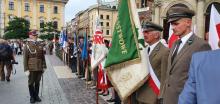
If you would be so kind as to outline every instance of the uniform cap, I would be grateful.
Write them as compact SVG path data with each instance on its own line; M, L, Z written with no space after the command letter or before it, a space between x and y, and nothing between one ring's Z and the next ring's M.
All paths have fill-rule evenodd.
M163 31L163 28L159 25L149 21L145 22L144 23L143 21L142 26L143 31Z
M190 18L191 19L195 14L195 12L194 11L189 9L190 8L182 7L172 7L168 10L167 15L168 22L171 22L176 21L182 18Z
M28 33L30 35L37 36L38 35L37 30L33 30Z

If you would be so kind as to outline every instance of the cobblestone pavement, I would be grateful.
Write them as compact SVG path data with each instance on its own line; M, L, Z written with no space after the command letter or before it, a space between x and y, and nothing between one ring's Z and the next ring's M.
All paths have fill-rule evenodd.
M85 81L76 77L74 74L72 74L68 67L65 66L62 61L59 60L56 56L52 55L46 55L47 67L47 69L44 74L44 83L42 97L42 102L40 103L35 103L38 104L96 104L96 100L95 91L94 89L86 88ZM17 65L13 65L16 70L16 74L11 76L11 81L9 82L0 81L0 104L29 104L29 97L27 81L27 75L26 77L23 71L23 60L22 56L16 56L16 60L20 63ZM102 99L108 99L109 97L110 96L106 97L101 96L100 98L99 96L99 104L108 104Z
M16 70L16 74L11 76L11 81L9 82L5 82L1 81L0 84L0 104L29 104L29 95L27 81L27 77L24 73L23 68L23 57L21 56L17 56L16 59L19 63L18 65L14 65L14 67ZM42 102L40 103L35 103L38 104L69 104L67 99L66 99L65 95L62 90L56 77L56 74L54 73L52 68L49 63L48 64L47 62L47 67L48 67L44 74L44 83L42 97ZM40 90L40 96L41 94L41 88ZM48 62L48 58L47 61Z
M48 56L48 58L53 66L58 78L60 84L70 104L96 104L96 98L95 91L94 89L86 88L86 84L84 80L77 78L75 74L72 74L69 68L65 66L63 66L63 64L57 57L52 55L53 56ZM108 104L103 100L104 99L99 97L99 104ZM63 71L60 71L61 70Z

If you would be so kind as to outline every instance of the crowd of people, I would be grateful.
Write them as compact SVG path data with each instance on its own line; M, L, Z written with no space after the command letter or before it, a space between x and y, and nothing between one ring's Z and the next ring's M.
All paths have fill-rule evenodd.
M115 91L111 85L104 70L97 67L97 68L92 69L91 66L91 60L93 40L91 39L87 40L87 50L88 54L86 58L82 55L85 42L84 43L85 38L83 37L78 37L78 42L74 41L74 38L68 38L68 43L67 47L64 48L60 47L63 51L61 52L65 53L61 55L63 55L63 60L69 67L72 71L72 73L74 73L80 78L86 81L87 85L91 88L93 89L97 87L98 89L99 95L108 96L108 95L112 95L112 97L106 101L111 102L120 102L120 100ZM103 43L107 49L110 47L110 42L107 40L103 40ZM101 80L103 80L105 81L101 83ZM103 78L105 79L102 79Z

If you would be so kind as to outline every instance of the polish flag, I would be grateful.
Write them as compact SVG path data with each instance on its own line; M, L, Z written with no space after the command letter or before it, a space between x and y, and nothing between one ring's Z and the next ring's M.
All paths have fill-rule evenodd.
M209 33L209 39L208 41L213 51L214 50L220 48L218 47L218 43L220 36L220 15L216 9L214 5L212 5L211 10L210 20Z
M168 45L169 48L171 48L173 44L174 42L175 44L175 42L178 38L178 36L177 36L173 33L172 26L170 23L169 32Z
M103 32L102 33L101 28L100 26L96 26L96 29L94 34L93 37L92 53L91 58L91 66L92 72L97 66L98 68L98 80L97 78L98 82L97 85L99 89L103 89L103 90L108 88L109 86L107 75L105 70L104 68L107 52L108 54L108 49L105 45L104 41Z

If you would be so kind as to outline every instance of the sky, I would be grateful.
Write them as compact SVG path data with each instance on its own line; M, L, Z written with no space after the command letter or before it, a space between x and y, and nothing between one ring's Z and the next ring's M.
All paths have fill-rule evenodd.
M65 22L68 22L72 20L70 19L73 19L78 12L82 10L86 10L89 6L96 4L97 4L97 0L69 0L67 4L65 6Z

